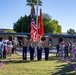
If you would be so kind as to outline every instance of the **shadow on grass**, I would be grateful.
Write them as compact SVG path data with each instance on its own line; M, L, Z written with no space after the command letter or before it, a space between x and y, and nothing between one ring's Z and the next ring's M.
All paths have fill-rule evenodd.
M76 75L75 72L75 71L68 63L63 60L61 60L55 56L51 57L53 58L50 57L50 60L57 60L56 63L63 63L61 64L65 63L66 63L66 64L58 66L56 66L57 72L52 74L53 75Z
M27 61L19 60L14 60L12 61L10 60L6 61L7 60L3 61L3 63L8 64L18 63L16 64L20 63L29 63L31 61Z
M74 70L67 64L68 65L63 65L57 66L56 70L57 68L58 71L57 72L52 74L53 75L75 75L75 72L73 72Z
M50 56L49 59L50 61L57 60L58 60L58 57L54 56Z
M26 60L22 60L22 57L20 56L15 56L18 57L12 60L9 60L12 58L10 57L2 61L3 62L6 64L8 64L13 63L11 64L16 63L24 63L35 62L46 61L44 58L42 60L38 61L36 57L34 60L30 60L30 58L29 58ZM58 59L54 56L51 57L50 56L48 61L52 60L56 60Z
M66 64L58 66L56 66L57 72L56 72L51 75L76 75L75 72L75 71L68 63L67 65L67 61ZM64 60L60 60L58 57L54 56L50 56L49 59L51 61L57 60L56 61L56 63L59 63L57 64L62 63L62 64L66 62ZM73 62L76 62L76 61L73 61L71 62L75 64L74 65L76 64Z
M37 62L39 60L22 60L20 59L10 60L11 59L2 61L3 63L8 64L13 64L16 63L14 64L26 63L33 62Z

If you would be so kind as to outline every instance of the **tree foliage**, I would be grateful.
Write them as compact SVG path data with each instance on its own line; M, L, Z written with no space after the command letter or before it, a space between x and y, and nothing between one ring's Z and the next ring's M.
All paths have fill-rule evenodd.
M69 34L73 34L71 35L75 34L75 30L70 28L71 29L67 30L68 35Z
M36 16L35 13L35 7L33 6L37 5L37 0L26 0L27 4L25 5L31 6L31 10L30 15L31 17L33 13L35 17ZM42 6L42 1L40 0L38 0L38 5L41 6Z
M44 13L43 15L44 27L44 32L46 33L50 33L54 34L52 33L56 34L60 34L61 32L61 26L59 25L57 20L52 20L51 16L47 15L49 14ZM30 28L31 21L31 17L26 15L25 16L20 18L16 23L14 23L13 27L14 31L19 32L30 32L30 30L31 26ZM35 10L34 6L37 5L37 0L26 0L27 4L26 5L33 7L31 9L31 13L33 12L35 15ZM42 5L42 1L40 0L38 0L38 5ZM30 14L30 15L31 15L32 14Z
M37 5L37 0L26 0L27 4L25 5L32 6L30 7ZM42 5L42 1L40 0L38 0L38 5L42 6L40 5Z
M57 34L61 34L61 29L62 29L60 25L59 25L57 20L52 20L52 17L45 13L43 14L44 26L45 33Z
M60 25L58 25L57 28L56 34L61 34L62 32L61 33L62 29Z
M25 14L25 16L20 18L15 24L14 22L13 29L17 32L30 32L30 26L31 20L30 16L26 16Z
M49 15L44 13L43 15L44 27L44 32L46 33L57 34L61 34L61 26L59 25L57 20L52 20L51 16L49 16ZM20 17L20 19L15 23L14 23L13 27L14 31L19 32L30 32L30 28L32 28L30 26L31 22L31 18L32 17L28 16L25 15L24 17Z

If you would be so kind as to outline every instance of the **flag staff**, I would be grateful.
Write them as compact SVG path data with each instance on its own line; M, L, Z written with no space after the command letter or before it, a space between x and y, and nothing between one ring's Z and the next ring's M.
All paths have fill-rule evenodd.
M38 34L38 0L37 1L36 12L36 20L37 32L37 36Z

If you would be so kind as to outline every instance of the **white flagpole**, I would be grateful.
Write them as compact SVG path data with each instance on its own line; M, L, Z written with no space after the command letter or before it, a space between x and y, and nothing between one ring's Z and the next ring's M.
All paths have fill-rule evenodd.
M36 19L37 31L37 36L38 34L38 0L37 1L36 12Z

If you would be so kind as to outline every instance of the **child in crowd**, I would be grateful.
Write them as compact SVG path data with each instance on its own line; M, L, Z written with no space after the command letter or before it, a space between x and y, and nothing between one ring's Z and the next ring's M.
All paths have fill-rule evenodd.
M6 55L8 52L7 42L5 40L4 43L4 48L3 55L3 59L6 59Z
M56 56L59 56L59 44L56 45L57 53L56 51Z
M59 57L63 57L64 46L64 42L61 42L59 45Z
M72 59L75 60L76 60L76 44L73 49L71 51L72 55Z
M13 46L11 41L9 41L8 44L8 56L11 56Z
M64 50L64 58L66 59L67 56L68 58L68 43L65 43Z
M68 51L70 53L70 57L72 57L71 51L73 47L71 42L70 44L69 42Z

